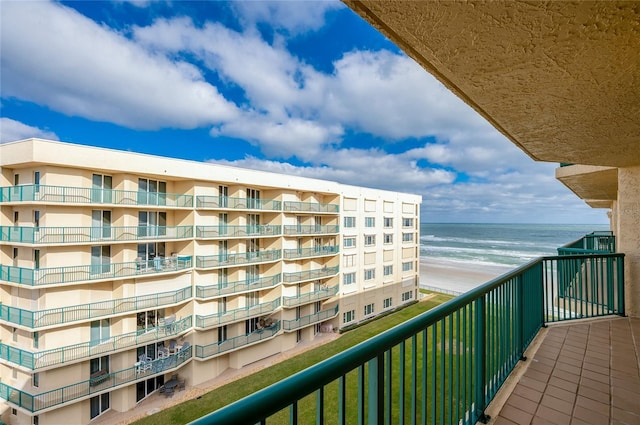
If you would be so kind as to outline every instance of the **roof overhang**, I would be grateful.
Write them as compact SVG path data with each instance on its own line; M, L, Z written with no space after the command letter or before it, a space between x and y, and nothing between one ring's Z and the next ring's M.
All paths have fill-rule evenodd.
M597 208L611 208L612 202L617 199L618 185L618 168L614 167L609 167L582 165L571 165L562 167L556 169L556 178L564 184L579 197L592 207Z

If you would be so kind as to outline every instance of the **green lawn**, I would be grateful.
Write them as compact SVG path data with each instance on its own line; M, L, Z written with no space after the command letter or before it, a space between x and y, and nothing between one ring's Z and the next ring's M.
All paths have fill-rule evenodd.
M340 338L297 356L211 391L200 398L191 400L135 422L140 425L149 424L185 424L230 403L270 385L344 350L449 300L454 297L448 295L438 294L426 301L414 304L397 312L387 315L341 335Z

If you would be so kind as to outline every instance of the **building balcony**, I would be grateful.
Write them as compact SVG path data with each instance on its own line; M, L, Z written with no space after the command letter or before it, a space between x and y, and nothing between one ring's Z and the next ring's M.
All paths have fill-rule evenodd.
M192 358L192 347L187 346L175 354L149 361L142 367L138 364L132 367L109 373L104 373L97 377L55 389L36 394L31 394L27 392L10 386L0 382L0 397L7 401L11 405L33 413L49 410L77 400L109 391L168 372L175 370Z
M200 195L196 197L196 208L201 209L243 210L277 211L282 211L282 205L281 201L275 200L260 199L220 196L210 196Z
M293 307L327 299L330 298L338 293L339 288L338 284L330 288L326 288L296 296L283 296L283 307Z
M339 233L339 225L283 225L283 234L286 236L315 235L320 235L335 234Z
M337 316L340 307L336 305L334 308L319 311L319 312L309 315L293 320L282 320L282 326L285 332L297 330L311 325L317 324Z
M339 204L318 203L308 202L288 201L283 202L283 209L285 212L306 213L322 213L339 214Z
M272 237L281 236L281 225L219 225L215 226L196 226L196 239L219 239L257 237Z
M283 273L283 282L288 283L294 283L316 279L331 277L339 273L339 266L335 266L333 267L324 267L320 269L296 272Z
M0 304L0 323L13 324L33 330L53 326L77 322L93 320L99 318L128 314L133 312L146 310L178 304L189 300L192 296L192 290L190 286L174 291L130 297L85 304L34 311Z
M294 423L314 416L321 423L424 423L473 424L487 421L490 415L499 416L504 423L543 423L637 423L640 413L637 395L640 390L639 353L640 318L603 320L607 316L624 315L624 254L596 253L539 258L322 362L193 422L197 425L232 422L241 423L269 422L270 418L288 416ZM491 403L502 386L507 391L511 381L517 384L503 410ZM283 321L283 330L294 329L297 324ZM541 348L534 352L541 338Z
M247 334L234 337L221 341L206 345L195 345L195 358L200 359L208 359L223 354L270 339L274 338L280 331L281 327L279 321L269 326Z
M266 315L275 312L281 305L281 298L277 298L271 301L227 311L204 316L202 315L196 315L196 327L204 329L222 325L247 319Z
M34 227L0 226L0 243L43 245L54 245L89 244L111 242L132 242L156 240L174 240L189 239L193 237L193 226L112 226L90 227Z
M230 267L278 261L281 257L281 249L273 249L253 252L237 253L229 253L206 256L196 256L196 268L205 269L211 268Z
M61 186L39 185L19 185L19 186L0 187L0 203L12 204L17 203L60 204L77 204L100 205L156 207L169 208L193 208L193 195L157 192L137 191Z
M250 291L273 287L277 285L281 282L281 274L277 274L272 276L267 276L259 278L246 280L222 283L207 286L197 285L196 288L196 298L203 299L219 297Z
M37 269L0 265L0 280L28 286L39 286L77 284L95 281L126 279L148 275L183 272L192 268L191 257L183 257L168 258L157 257L153 260L116 263L109 263L97 265L88 265L42 268Z
M188 316L169 325L163 325L118 335L98 341L90 341L42 351L30 351L11 346L0 342L0 360L11 363L27 369L36 371L60 365L78 362L92 357L101 356L163 340L180 335L192 327L192 317Z
M327 256L333 256L339 253L339 245L331 245L329 246L318 246L310 248L284 249L283 252L283 258L286 260Z

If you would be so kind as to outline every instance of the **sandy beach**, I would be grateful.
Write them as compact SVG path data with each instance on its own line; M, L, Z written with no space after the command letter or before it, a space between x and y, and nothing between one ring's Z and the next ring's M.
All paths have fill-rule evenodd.
M436 260L422 257L420 265L420 286L427 289L437 288L447 293L464 293L511 270L509 267L489 266L481 266L474 264L466 264L461 262L441 260L441 259Z

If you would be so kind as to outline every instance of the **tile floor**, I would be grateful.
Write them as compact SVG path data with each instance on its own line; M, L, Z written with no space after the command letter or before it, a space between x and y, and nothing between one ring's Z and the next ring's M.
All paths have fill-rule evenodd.
M498 425L556 424L561 425L596 425L615 424L640 425L640 318L614 318L606 320L601 319L587 322L560 324L550 326L547 334L533 357L525 362L529 364L493 424Z

